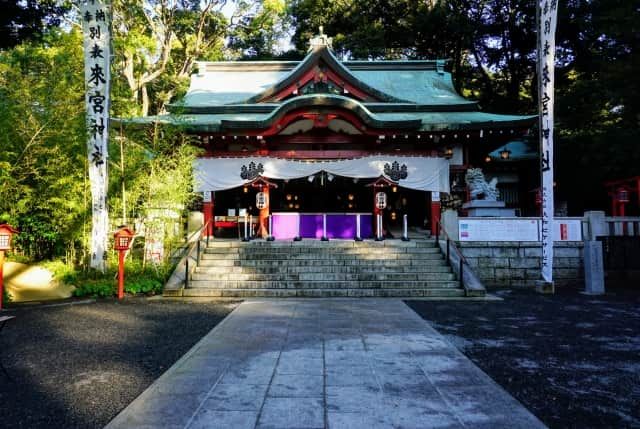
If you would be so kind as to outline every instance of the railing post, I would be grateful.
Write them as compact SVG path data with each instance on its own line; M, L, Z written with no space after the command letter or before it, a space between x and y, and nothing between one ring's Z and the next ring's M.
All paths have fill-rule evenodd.
M196 265L198 265L200 260L201 248L201 244L200 237L198 237L197 244L197 252Z
M188 288L189 284L189 255L187 252L187 256L185 260L185 289Z
M450 260L450 240L447 236L446 247L446 257L448 263Z
M440 228L440 224L438 221L436 224L436 243L439 247L439 242Z
M460 257L459 264L459 271L460 279L459 279L461 288L464 288L463 273L463 266L464 266L462 257Z

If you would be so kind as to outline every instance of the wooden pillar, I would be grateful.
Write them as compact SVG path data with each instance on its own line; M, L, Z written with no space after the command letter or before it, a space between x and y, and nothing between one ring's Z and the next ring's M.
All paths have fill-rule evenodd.
M430 227L432 236L437 234L437 227L440 221L440 215L441 209L440 196L439 192L432 191L431 196Z
M270 234L270 231L268 231L268 217L270 213L270 186L264 186L261 190L265 195L266 203L265 208L259 210L259 227L257 235L263 238L267 238Z
M376 193L383 191L383 188L375 186L372 187L373 193L373 233L374 237L377 237L378 225L378 215L383 215L383 209L379 209L377 206ZM383 229L382 229L384 237L384 229ZM384 228L384 220L383 221L383 228Z
M214 201L214 192L212 191L209 193L205 192L204 195L203 208L204 224L207 224L207 222L211 221L210 227L209 227L208 231L204 231L204 234L212 236L215 229Z

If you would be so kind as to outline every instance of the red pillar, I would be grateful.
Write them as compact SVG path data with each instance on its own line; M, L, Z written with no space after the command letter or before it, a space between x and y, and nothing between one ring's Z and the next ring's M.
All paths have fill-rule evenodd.
M430 221L431 229L431 234L436 236L437 232L437 228L440 221L440 217L441 207L439 192L431 191L431 217Z
M118 283L118 288L117 295L119 300L123 299L124 293L124 263L125 251L120 249L119 254L119 260Z
M379 209L377 206L376 194L383 191L382 187L373 186L373 215L373 236L377 238L378 224L378 215L383 215L383 209ZM382 231L382 235L385 236L384 227L384 220L383 222Z
M5 256L5 252L4 250L0 250L0 310L2 309L3 299L4 288L3 275L3 267Z
M270 211L270 187L265 185L261 191L265 193L266 204L265 208L259 210L259 227L257 235L263 238L267 238L271 233L268 229L268 218Z
M209 221L211 222L208 231L204 231L205 234L212 236L215 229L214 201L214 193L215 192L211 191L210 196L210 201L206 201L206 198L203 204L203 211L204 219L203 219L205 226Z

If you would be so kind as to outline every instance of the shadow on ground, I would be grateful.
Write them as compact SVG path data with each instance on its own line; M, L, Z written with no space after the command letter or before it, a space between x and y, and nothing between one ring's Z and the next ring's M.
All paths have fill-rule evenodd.
M130 298L121 303L109 300L90 304L15 309L2 314L17 316L9 322L0 336L0 356L13 382L0 373L0 414L3 426L15 428L101 428L228 314L237 305L232 303L201 303L149 301L143 298Z
M574 290L561 290L555 295L540 295L530 291L505 290L496 293L505 299L501 302L441 302L411 301L407 303L494 379L549 426L558 428L579 427L640 427L640 288L615 290L602 297L585 296Z

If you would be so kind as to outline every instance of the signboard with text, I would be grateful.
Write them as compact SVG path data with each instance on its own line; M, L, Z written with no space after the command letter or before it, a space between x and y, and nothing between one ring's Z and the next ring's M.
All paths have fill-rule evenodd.
M512 219L490 218L468 218L466 219L459 219L459 241L514 241L537 242L541 241L542 237L542 223L541 219ZM582 241L582 221L579 219L556 219L552 236L554 241Z
M91 267L103 271L105 267L105 254L108 236L107 192L108 182L107 170L109 114L110 67L111 49L111 14L108 0L81 0L80 16L82 21L84 50L86 119L87 132L88 169L91 190L92 204Z
M554 80L555 58L555 34L557 22L557 0L538 0L537 7L537 29L538 33L537 60L540 151L541 187L541 207L542 213L541 224L542 257L541 268L542 280L547 283L552 283L553 261L554 222L554 153L553 136L554 114Z

